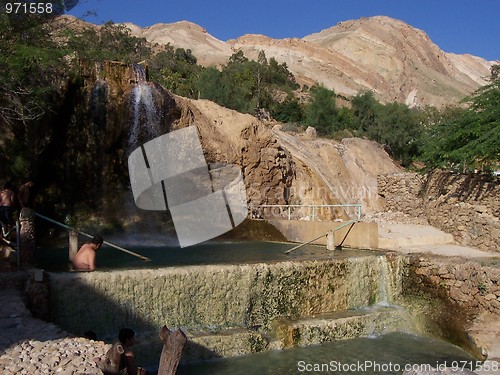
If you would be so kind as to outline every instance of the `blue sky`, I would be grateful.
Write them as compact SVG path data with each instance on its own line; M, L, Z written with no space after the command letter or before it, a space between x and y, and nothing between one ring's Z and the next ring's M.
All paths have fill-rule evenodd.
M263 34L274 38L301 37L335 25L341 21L377 15L386 15L406 22L413 26L423 30L430 36L431 40L447 52L468 53L492 60L500 60L500 0L308 0L250 0L244 1L232 0L144 0L140 1L124 0L83 0L69 13L81 17L88 10L95 10L98 17L87 17L87 21L99 24L111 20L115 22L131 22L143 27L159 23L170 23L182 20L187 20L202 26L212 35L222 40L232 39L248 33Z

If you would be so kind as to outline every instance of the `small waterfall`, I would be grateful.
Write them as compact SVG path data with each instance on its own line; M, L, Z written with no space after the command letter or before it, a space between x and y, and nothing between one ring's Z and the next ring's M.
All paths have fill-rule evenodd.
M162 109L163 93L152 83L148 82L147 78L147 70L145 66L140 64L132 64L133 80L130 81L133 85L129 98L129 121L128 138L126 141L126 158L134 150L138 147L164 133L162 130ZM132 194L128 194L124 199L122 203L121 212L128 218L130 223L134 223L129 230L129 236L136 238L140 238L143 233L167 235L168 239L166 243L172 243L171 235L169 228L165 226L165 216L163 212L153 216L149 213L146 214L135 205ZM178 244L178 240L174 243Z
M135 78L135 81L140 84L142 83L146 83L147 81L147 71L144 65L140 64L132 64L132 67Z
M378 300L377 305L382 306L391 306L395 300L393 299L394 293L394 282L392 268L390 263L387 258L387 257L383 256L379 258L379 262L380 272L378 286Z
M160 116L154 98L154 86L147 82L147 76L145 66L138 64L134 64L133 68L136 84L131 93L131 109L132 115L131 126L129 134L128 144L130 152L141 144L150 140L160 135Z

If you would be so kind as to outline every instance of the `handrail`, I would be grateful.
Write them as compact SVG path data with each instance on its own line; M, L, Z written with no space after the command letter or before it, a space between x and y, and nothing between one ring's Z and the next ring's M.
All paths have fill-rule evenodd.
M351 220L339 226L334 229L329 231L322 235L307 242L298 245L290 249L285 251L284 254L288 254L291 252L311 243L327 235L331 232L333 232L332 233L352 224L354 224L359 221L357 220Z
M318 208L346 207L357 207L357 221L361 221L361 212L362 204L308 204L310 205L294 204L283 205L273 204L264 204L262 205L251 205L250 209L257 208L288 208L288 220L291 220L291 208L312 208L312 221L314 221L315 215L315 209Z
M36 212L34 212L35 215L49 222L60 226L68 230L73 231L89 238L93 238L93 236L87 233L77 230L57 221L49 218ZM141 259L146 261L150 261L151 259L137 253L135 253L131 251L119 246L111 243L107 241L103 241L103 244L109 246L126 253L137 257Z

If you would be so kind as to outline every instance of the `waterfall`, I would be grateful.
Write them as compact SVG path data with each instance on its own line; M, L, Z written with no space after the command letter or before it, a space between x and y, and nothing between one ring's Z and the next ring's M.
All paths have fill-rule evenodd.
M227 342L223 356L234 355L233 348L237 348L239 354L246 353L242 342L252 342L253 348L260 346L263 350L293 346L314 345L333 340L360 337L374 337L391 332L413 332L411 314L401 307L376 305L380 295L389 302L397 299L402 290L401 275L390 275L389 271L402 273L403 257L391 259L378 255L360 256L329 259L247 264L217 264L202 266L168 267L142 270L124 270L78 274L63 274L51 273L51 318L61 327L72 332L83 332L90 327L100 336L114 335L122 326L132 326L148 335L154 336L154 341L149 341L149 353L157 342L157 329L164 324L199 333L199 345L221 353L221 340ZM100 310L99 316L77 314L85 308ZM75 301L74 294L81 297ZM262 344L270 340L268 346Z
M384 306L389 306L393 304L394 288L393 284L394 284L392 269L391 265L386 256L381 256L383 257L379 257L380 269L380 273L378 283L378 300L377 305Z
M145 66L140 64L133 64L131 68L133 75L131 82L133 85L128 98L129 121L128 126L128 138L126 139L125 149L126 159L130 153L147 142L165 133L162 115L164 99L164 93L156 86L152 83L147 81L147 71ZM127 194L124 198L120 209L123 215L128 218L128 222L134 224L129 228L127 228L129 238L133 238L138 239L146 233L150 235L154 234L159 236L163 239L164 243L173 243L177 245L178 241L172 233L172 226L165 225L165 212L159 212L154 215L138 208L134 202L132 194Z
M132 64L132 67L135 78L135 81L140 84L141 83L146 83L147 81L147 72L145 66L141 64Z
M147 76L145 67L139 64L133 64L133 69L136 84L131 93L131 103L132 121L128 141L128 148L131 151L142 144L160 135L160 116L154 98L154 86L147 82Z

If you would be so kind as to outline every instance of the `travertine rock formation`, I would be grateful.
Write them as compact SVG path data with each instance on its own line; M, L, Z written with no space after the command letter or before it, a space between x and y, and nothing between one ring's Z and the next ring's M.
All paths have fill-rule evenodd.
M237 164L242 168L249 200L252 205L269 204L321 204L362 203L364 212L372 212L382 209L382 202L377 191L377 175L383 173L394 173L402 170L391 159L381 146L371 141L353 138L345 139L340 142L332 140L318 139L287 133L263 123L252 116L223 108L207 100L191 100L175 96L176 105L181 111L180 117L173 122L172 130L194 124L198 126L201 142L208 162L220 162Z

